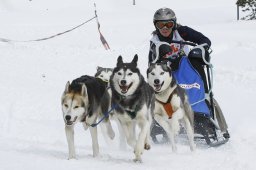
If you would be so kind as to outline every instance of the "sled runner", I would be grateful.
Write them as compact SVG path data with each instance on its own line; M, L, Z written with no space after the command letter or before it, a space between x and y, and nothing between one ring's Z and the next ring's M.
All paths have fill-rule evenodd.
M203 140L211 147L215 147L223 144L227 142L230 137L228 131L228 127L226 122L222 111L218 103L215 99L212 90L213 79L212 70L212 65L210 62L210 54L212 51L205 50L205 45L203 44L198 46L194 43L181 41L172 41L172 42L180 45L179 57L175 56L167 55L163 58L158 57L163 53L161 46L163 44L168 44L164 42L160 42L156 46L156 51L157 57L153 62L158 62L162 60L166 60L170 61L171 67L176 67L175 71L173 71L173 75L179 85L185 89L189 97L189 101L194 112L194 126L195 140ZM151 136L154 143L164 143L168 142L168 138L163 128L154 120L151 129ZM191 64L190 59L195 60L203 67L202 71L204 75L200 74L196 68ZM189 45L195 47L189 52L188 57L182 51L182 46Z

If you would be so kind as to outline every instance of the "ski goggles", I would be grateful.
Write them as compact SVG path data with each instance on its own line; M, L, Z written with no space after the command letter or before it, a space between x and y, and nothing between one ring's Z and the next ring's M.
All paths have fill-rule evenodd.
M169 21L165 22L163 21L159 21L157 22L156 22L155 26L159 29L163 29L165 26L168 30L169 29L173 28L175 24L174 23L173 21Z

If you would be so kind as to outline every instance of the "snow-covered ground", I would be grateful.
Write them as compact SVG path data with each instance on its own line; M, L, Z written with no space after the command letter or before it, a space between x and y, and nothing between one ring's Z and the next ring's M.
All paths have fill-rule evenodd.
M97 29L96 21L94 20L71 32L49 40L37 42L15 43L0 42L0 116L0 169L7 170L22 169L26 170L43 169L81 170L88 169L148 169L185 169L242 170L255 169L256 139L256 114L254 109L256 90L256 67L255 63L256 35L256 21L236 21L236 11L235 0L195 0L191 1L185 0L174 1L160 0L155 1L141 0L136 1L136 6L132 5L132 0L110 0L106 1L94 0L53 0L0 0L0 19L1 23L0 38L6 38L14 40L28 40L47 37L69 29L93 17L94 13L93 3L96 2L102 32L110 46L111 50L107 51L102 47ZM60 98L66 82L84 74L94 75L97 66L110 67L115 67L117 57L121 54L125 61L130 61L137 52L139 56L139 67L144 76L146 72L149 41L153 29L152 18L155 10L165 6L174 9L181 24L186 25L202 32L212 40L212 62L214 66L214 95L219 102L227 120L231 137L230 141L226 144L217 148L198 147L195 153L191 153L188 146L178 143L178 153L173 153L169 145L152 145L152 150L143 152L143 164L136 164L132 162L133 154L129 147L124 151L119 150L118 143L118 132L115 140L107 145L100 133L99 137L101 157L93 158L89 131L84 131L79 123L75 129L75 139L77 155L77 160L67 160L68 152L60 103Z

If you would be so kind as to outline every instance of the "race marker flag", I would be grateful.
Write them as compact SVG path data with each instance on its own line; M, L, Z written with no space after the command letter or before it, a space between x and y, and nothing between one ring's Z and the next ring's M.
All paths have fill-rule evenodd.
M100 30L100 26L97 15L96 9L96 5L94 2L95 11L95 15L98 27L98 30L100 35L100 39L102 43L106 50L109 50L110 48L106 40L102 34Z

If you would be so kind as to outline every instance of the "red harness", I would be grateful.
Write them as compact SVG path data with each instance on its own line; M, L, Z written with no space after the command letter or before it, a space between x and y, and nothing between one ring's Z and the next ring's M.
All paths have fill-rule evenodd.
M165 103L161 101L156 99L160 104L162 104L165 110L167 115L168 115L169 119L171 119L174 112L173 111L172 106L170 102L173 95L174 94L171 94L168 99L166 103Z

